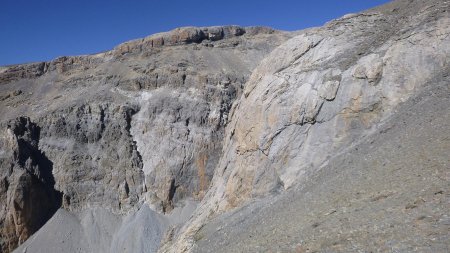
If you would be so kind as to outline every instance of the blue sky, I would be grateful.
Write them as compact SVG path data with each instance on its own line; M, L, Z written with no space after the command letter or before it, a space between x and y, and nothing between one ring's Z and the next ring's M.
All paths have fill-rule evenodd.
M283 30L297 30L314 26L319 26L331 19L339 17L347 13L356 12L388 2L388 0L263 0L256 1L234 0L146 0L28 0L1 0L0 7L0 65L50 60L59 56L68 55L90 54L111 49L118 44L133 39L183 26L207 26L232 24L245 26L258 25L268 26Z

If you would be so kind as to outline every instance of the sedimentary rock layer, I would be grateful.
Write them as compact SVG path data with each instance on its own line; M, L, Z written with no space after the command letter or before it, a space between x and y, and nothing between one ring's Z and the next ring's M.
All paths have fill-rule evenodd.
M120 215L139 210L144 203L160 213L166 213L185 200L201 200L208 187L221 152L224 129L232 103L241 94L244 84L259 61L274 48L292 35L264 27L249 27L227 26L201 28L187 27L122 44L110 51L94 55L63 57L47 62L0 67L0 110L3 134L0 141L7 144L16 135L8 133L7 121L18 119L21 123L26 115L27 124L39 129L38 134L33 132L33 148L47 159L49 166L42 167L54 180L49 187L59 194L55 201L60 203L40 218L28 217L26 222L18 221L23 228L13 233L9 231L20 226L2 222L1 242L4 250L9 251L24 241L50 218L56 208L60 206L71 213L98 207L106 208L111 213ZM0 217L1 222L13 213L12 204L24 196L14 196L16 180L10 168L17 159L12 155L14 147L5 144L0 146L2 199L6 203ZM26 180L27 189L34 192L34 181ZM33 203L37 201L36 196L28 196ZM31 157L27 149L21 152Z
M8 252L20 244L17 252L134 252L299 251L353 251L384 250L445 252L448 200L448 157L445 152L448 117L448 81L450 50L450 3L446 1L399 0L361 13L345 15L320 27L289 33L261 27L186 27L124 43L110 51L93 55L59 58L49 62L0 67L0 166L0 239L2 250Z

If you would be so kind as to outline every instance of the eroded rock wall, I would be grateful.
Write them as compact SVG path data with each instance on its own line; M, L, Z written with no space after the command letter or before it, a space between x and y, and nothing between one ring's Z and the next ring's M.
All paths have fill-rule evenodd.
M115 215L123 215L134 212L148 204L159 213L167 213L187 199L201 200L208 188L222 149L222 140L232 103L242 92L244 84L259 61L274 48L289 38L291 34L262 27L228 27L182 28L123 44L110 51L93 55L61 57L49 62L0 67L0 112L3 122L16 119L24 115L39 129L39 136L35 139L36 147L52 164L51 174L54 179L53 187L62 195L57 198L63 208L74 213L90 210L99 206ZM0 169L6 176L2 177L1 187L11 189L12 174L8 172L12 156L6 157ZM4 249L8 252L31 235L44 223L30 230L10 247ZM152 247L157 247L159 233ZM0 214L0 220L7 215L6 211ZM5 154L11 151L5 145Z
M323 27L307 30L283 44L270 53L253 72L244 89L243 94L230 112L231 120L226 129L223 154L214 175L212 185L193 218L185 227L175 244L161 250L176 252L190 249L195 241L195 233L210 219L224 212L243 205L252 198L262 197L300 185L336 155L343 153L376 130L378 125L395 112L397 106L412 96L426 84L449 71L450 42L449 38L450 29L449 3L437 1L396 1L391 4L359 14L351 14L330 22Z
M38 145L40 138L41 130L39 126L28 118L24 117L19 118L5 123L0 134L0 164L2 169L0 175L0 252L7 252L11 251L39 229L43 225L47 222L61 205L61 193L55 189L55 181L52 172L53 168L53 164L48 158L45 153L40 150Z
M68 210L79 209L87 205L100 205L106 207L110 207L114 210L128 210L139 202L139 198L145 190L142 168L143 162L130 133L132 115L136 112L136 108L124 105L106 104L92 104L67 108L50 114L43 118L39 119L39 124L43 126L40 146L54 163L53 173L56 181L56 188L63 193L63 207Z

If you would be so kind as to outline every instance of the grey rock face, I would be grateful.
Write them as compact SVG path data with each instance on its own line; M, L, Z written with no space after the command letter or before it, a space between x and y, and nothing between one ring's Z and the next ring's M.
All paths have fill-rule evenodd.
M10 251L22 243L31 235L47 222L61 205L61 193L54 189L55 181L52 172L53 164L39 148L38 145L40 137L40 127L36 124L31 122L29 118L22 117L5 124L1 134L0 162L2 170L0 174L0 244L0 252L6 252Z
M376 132L368 136L346 152L331 159L329 163L300 185L280 195L267 197L250 202L243 207L220 216L209 222L195 235L196 245L192 252L360 252L393 252L448 252L449 194L448 190L450 157L448 153L450 130L450 78L443 75L436 75L423 89L397 108L398 112L387 119Z
M403 181L397 173L379 164L377 159L366 157L378 135L389 131L390 119L404 120L397 114L401 104L418 102L417 93L429 98L420 112L431 113L433 105L445 114L445 96L435 96L433 92L448 92L448 89L430 88L431 93L422 92L436 83L449 82L450 33L449 1L418 1L401 0L362 13L346 15L323 26L289 34L262 27L187 27L125 43L98 55L63 57L45 63L0 67L0 114L3 122L17 119L22 123L21 115L29 116L24 133L11 134L4 123L0 137L2 203L9 203L8 199L27 199L13 183L32 186L47 202L52 211L60 205L63 207L40 231L17 250L48 251L108 252L117 251L146 252L159 249L160 252L212 251L207 240L226 246L227 238L238 241L236 250L335 250L334 246L350 251L388 246L370 239L386 240L400 250L409 250L402 245L413 241L395 236L408 230L420 237L408 216L418 197L430 202L421 209L430 211L436 226L424 225L430 233L442 235L445 219L440 191L447 182L444 167L446 141L436 141L437 172L424 180L440 189L424 188L424 196L416 188L422 186L410 171L402 169L407 176ZM19 228L19 233L13 235L7 231L1 235L2 246L7 252L32 234L27 226L4 225L14 211L7 204L0 215L1 228ZM242 229L242 226L261 228L261 237L256 237L256 244L266 245L261 249L257 249L242 233L232 238L233 229ZM267 224L281 235L277 222L285 226L295 240L271 239L268 232L262 229ZM376 203L398 193L398 201L384 201L384 207L393 210L392 219L380 219ZM368 231L367 217L373 218L374 226L382 226L385 233L372 233L369 238L355 236L355 231ZM349 218L348 199L360 206L361 213L349 212L363 223L342 222ZM410 133L420 137L406 143L421 143L433 133L424 131L422 138L414 132L421 128L408 128L409 133L397 132L406 139ZM15 140L24 139L32 149L23 149L22 156L14 156ZM34 166L42 160L51 162L50 178L54 178L54 183L43 178L41 170L50 166ZM179 211L186 200L202 201L187 223L193 209ZM316 230L322 226L334 234L343 234L356 245ZM24 171L37 177L39 183L14 178ZM423 161L398 163L419 171ZM261 207L278 201L287 211ZM382 147L373 147L378 158L383 154L393 160L392 154L385 154ZM257 242L258 240L280 241L280 248ZM354 199L350 189L369 191ZM388 226L392 221L406 221L394 229ZM394 154L394 144L388 140L376 145L386 144ZM318 218L323 212L331 221L326 224ZM417 248L426 249L427 241L422 238ZM292 215L292 225L280 217ZM301 239L300 249L289 244ZM408 207L398 206L410 201L407 198L415 199ZM425 124L425 118L407 122ZM378 182L373 188L365 187L368 182ZM60 232L54 241L48 234ZM399 176L398 180L389 181L391 174ZM339 231L343 224L348 231ZM11 171L11 164L19 164ZM440 127L429 127L438 132ZM439 245L431 249L444 249Z
M108 206L116 210L127 210L137 204L140 196L144 190L142 167L142 159L137 151L135 143L130 134L131 118L137 109L124 105L92 104L72 107L52 113L39 119L39 124L43 126L40 146L54 163L54 174L56 182L56 188L63 193L63 205L67 210L80 209L86 204Z
M258 34L267 34L276 33L276 31L270 28L260 27L251 27L245 28L237 26L226 26L224 27L218 26L216 27L204 27L200 28L194 27L186 27L178 28L169 32L161 33L150 36L143 39L140 39L124 43L114 49L115 54L121 54L141 52L156 48L195 43L209 42L227 39L233 39L241 36L247 33L251 35ZM233 45L237 45L238 41L233 41ZM214 46L212 43L207 46Z
M139 210L144 205L149 205L158 212L167 213L186 199L201 200L208 187L221 152L224 129L232 103L241 94L243 86L256 64L268 53L292 35L267 28L227 26L229 27L182 28L120 45L111 51L94 55L70 57L61 57L49 62L10 66L0 68L0 113L4 122L27 114L40 130L35 140L37 149L43 152L52 165L53 187L63 195L57 198L65 210L76 213L101 206L116 216ZM0 170L7 175L1 178L2 193L9 187L12 180L7 173L12 156L5 156ZM45 223L47 218L3 250L8 252L21 243ZM1 145L2 154L10 153L9 146ZM5 134L0 139L3 143L7 143L9 137ZM2 220L8 215L6 211L0 214ZM159 242L164 234L160 234L154 240ZM2 197L9 198L11 190ZM10 240L2 234L2 241Z
M421 90L424 85L449 71L450 42L449 38L450 17L448 13L450 6L448 2L434 1L398 1L381 8L358 14L348 15L330 22L323 27L307 30L283 44L270 53L253 72L240 98L230 112L231 120L226 129L223 154L214 175L211 187L196 212L193 219L185 227L178 240L164 251L178 252L191 249L195 239L196 231L216 215L240 206L254 198L262 197L304 184L319 170L327 165L332 157L346 152L360 140L376 131L385 120L394 113L397 106Z
M13 66L2 69L0 69L1 76L0 83L4 83L24 78L35 78L40 76L45 72L46 68L46 63L41 62L43 63L34 63L30 64L18 65Z

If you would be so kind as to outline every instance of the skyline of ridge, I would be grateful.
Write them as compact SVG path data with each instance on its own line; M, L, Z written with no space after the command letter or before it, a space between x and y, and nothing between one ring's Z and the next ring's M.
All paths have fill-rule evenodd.
M0 66L42 61L48 61L61 56L67 56L92 54L110 50L117 45L130 40L141 38L157 33L171 30L179 27L192 26L200 27L229 25L250 26L267 26L279 30L293 31L321 25L328 21L349 13L359 12L390 1L387 0L375 0L343 2L334 0L310 1L302 1L288 0L284 1L264 0L256 3L233 0L222 3L203 0L160 2L140 0L129 3L118 0L114 0L106 2L97 0L90 1L84 0L73 2L64 2L53 0L34 1L16 0L7 0L3 3L0 21L3 25L0 29L0 33L4 35L0 43Z

